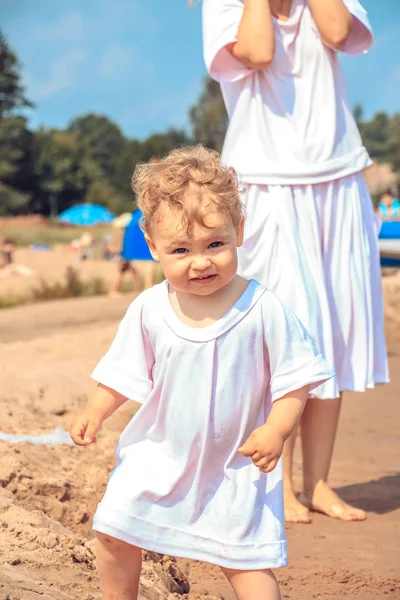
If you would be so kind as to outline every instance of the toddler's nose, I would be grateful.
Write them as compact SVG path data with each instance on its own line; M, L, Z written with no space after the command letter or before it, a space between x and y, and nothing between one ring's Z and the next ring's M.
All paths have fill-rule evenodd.
M210 261L207 257L201 256L197 256L193 258L192 262L192 266L193 270L202 271L206 270L210 266L211 262Z

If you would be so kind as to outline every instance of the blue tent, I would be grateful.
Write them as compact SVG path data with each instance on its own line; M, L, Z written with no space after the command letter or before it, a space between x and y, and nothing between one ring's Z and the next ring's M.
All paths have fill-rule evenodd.
M380 240L393 240L394 243L393 246L397 246L396 245L400 239L400 221L383 221L379 235ZM400 268L400 259L398 256L398 252L394 252L393 256L384 256L386 255L381 256L381 267L391 267Z
M138 209L133 212L131 220L125 230L121 254L122 258L126 260L152 260L150 252L142 231L140 228L139 223L143 213Z
M106 208L100 205L87 203L85 204L79 204L69 208L58 215L58 220L62 223L79 226L90 226L103 223L108 223L114 220L115 216Z
M383 221L382 224L379 235L379 239L400 239L400 221Z

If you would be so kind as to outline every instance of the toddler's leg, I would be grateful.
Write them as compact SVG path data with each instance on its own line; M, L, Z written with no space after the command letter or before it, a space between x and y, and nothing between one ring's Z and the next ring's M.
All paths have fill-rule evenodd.
M103 600L137 600L142 560L142 554L141 549L104 534L96 532L96 554L97 564Z
M238 600L280 600L281 598L278 584L274 575L271 570L263 570L247 571L235 570L223 568L222 570L233 588Z

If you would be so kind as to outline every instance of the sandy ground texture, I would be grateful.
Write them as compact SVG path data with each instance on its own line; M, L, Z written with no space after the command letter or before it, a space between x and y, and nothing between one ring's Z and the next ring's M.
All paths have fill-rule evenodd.
M399 541L400 527L400 452L399 435L400 353L399 332L400 276L384 277L386 296L392 383L363 394L346 394L332 473L331 482L345 500L356 503L368 512L368 520L362 523L340 523L316 514L311 525L289 525L288 530L290 567L277 572L284 600L339 600L352 599L367 600L400 599ZM97 444L87 449L66 446L46 447L0 442L0 600L99 600L100 596L94 564L91 519L114 464L114 446L120 432L137 407L131 402L108 420L99 435ZM39 434L50 431L56 426L68 428L74 414L82 408L93 385L88 375L108 346L132 296L113 299L102 297L74 299L26 306L0 311L0 430L9 433ZM233 600L232 592L217 568L206 564L174 559L146 553L140 599ZM300 486L300 462L297 456L296 479Z
M0 271L0 296L30 296L32 288L39 288L42 280L51 283L64 280L67 268L71 267L76 270L82 281L90 281L96 278L102 278L107 285L114 279L118 271L118 261L108 261L94 258L82 262L76 252L69 251L66 245L58 244L48 251L36 251L29 248L18 248L14 255L14 264L27 267L33 272L29 277L7 272ZM142 280L146 270L151 269L151 264L147 261L134 261L135 265ZM124 279L130 283L130 278L127 274Z

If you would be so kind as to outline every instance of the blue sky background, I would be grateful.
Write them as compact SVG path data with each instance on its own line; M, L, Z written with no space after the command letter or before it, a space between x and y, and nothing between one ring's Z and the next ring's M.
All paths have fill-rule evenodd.
M29 98L35 102L36 108L30 114L30 125L35 128L41 124L63 128L74 117L90 112L105 114L117 123L128 136L141 138L153 132L165 130L169 126L187 126L187 109L196 101L201 89L201 81L205 71L202 56L200 5L189 8L183 0L0 0L0 24L23 65L23 75ZM342 62L352 104L362 102L367 118L377 111L400 112L400 0L363 0L376 34L375 48L365 57L343 57Z

